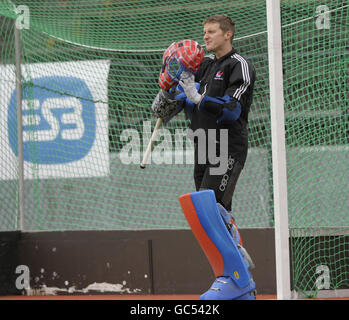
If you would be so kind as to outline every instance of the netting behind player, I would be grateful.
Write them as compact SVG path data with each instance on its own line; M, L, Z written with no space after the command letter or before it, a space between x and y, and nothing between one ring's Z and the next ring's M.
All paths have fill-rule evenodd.
M202 43L202 21L214 12L231 15L236 23L234 47L254 64L257 71L254 99L249 118L250 146L247 162L236 189L233 201L233 213L240 227L273 227L273 208L266 12L265 1L119 1L115 2L83 1L4 1L0 2L0 75L1 105L0 128L1 155L0 160L0 194L1 230L14 230L18 228L17 208L18 174L16 155L17 142L14 36L14 19L24 27L21 31L22 48L25 182L24 188L25 200L24 230L148 229L169 228L188 228L179 206L178 196L193 189L191 148L182 136L188 124L182 113L168 124L160 139L162 148L155 149L157 156L144 172L139 169L142 149L148 142L155 122L150 106L158 90L157 80L163 51L173 42L189 38ZM285 0L281 1L289 208L289 220L291 231L294 286L300 290L319 290L310 279L319 274L316 268L320 265L328 266L331 271L331 289L348 285L348 270L335 261L347 261L349 251L345 234L348 230L348 96L346 90L347 80L348 6L345 1ZM28 30L22 18L26 7L31 11ZM330 241L331 253L325 251Z
M24 128L31 140L24 143L28 158L33 160L27 162L25 189L25 227L32 230L41 229L110 229L187 228L187 224L178 206L178 195L194 189L192 178L192 145L187 146L185 138L181 138L188 125L183 113L178 116L166 126L166 136L161 138L172 147L172 166L167 157L158 152L158 161L143 171L139 170L140 157L136 154L127 156L130 143L142 152L143 144L147 145L155 120L150 107L159 88L157 83L163 52L172 42L187 38L202 42L202 21L213 11L217 13L233 12L237 25L235 42L240 52L252 60L258 71L254 105L251 114L251 148L247 170L236 191L235 211L242 226L272 226L272 216L269 124L265 4L255 1L250 3L225 1L217 3L194 1L167 2L147 1L119 2L107 4L84 1L61 3L31 1L26 3L30 10L30 29L21 29L24 76L26 91L23 99L28 102L26 118L35 123L35 99L42 101L46 96L57 100L49 100L59 103L59 98L76 97L75 105L93 104L102 119L106 114L108 119L99 123L100 139L91 147L94 152L80 164L80 170L59 168L60 165L78 157L74 153L74 147L68 148L65 140L58 138L70 128L61 126L54 132L43 126L39 129L34 126ZM7 78L3 87L10 94L14 92L13 20L2 18L4 37L7 43L2 55L7 68ZM9 0L1 8L2 14L12 18L17 17ZM70 83L64 82L67 76L82 79L90 89L91 94L79 89L79 81L70 79ZM80 156L87 152L90 143L86 138L84 143L77 142L76 146L80 148L86 146L86 150L80 150ZM246 14L253 11L255 24L245 24ZM48 157L52 150L56 152L60 144L62 152L58 158ZM46 114L60 117L51 105ZM86 126L89 121L87 112L82 122ZM109 155L105 156L107 152L103 138L108 141ZM12 140L16 141L16 129L11 132ZM183 139L183 147L175 145ZM9 106L10 97L3 104ZM43 77L50 77L51 81L47 82ZM92 112L90 120L97 116ZM174 159L182 156L182 161ZM78 117L77 111L72 115Z

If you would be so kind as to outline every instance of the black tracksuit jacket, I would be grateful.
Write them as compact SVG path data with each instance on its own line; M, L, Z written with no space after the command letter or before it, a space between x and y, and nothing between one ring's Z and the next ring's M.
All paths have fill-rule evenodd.
M206 56L199 70L195 76L195 81L200 83L200 88L199 93L212 97L221 97L229 94L233 99L228 107L232 109L235 108L237 100L241 105L241 114L239 118L231 124L217 124L216 119L212 116L206 114L198 110L196 105L191 118L191 129L194 130L201 128L205 130L210 129L224 129L228 129L228 149L229 155L231 155L243 165L247 159L248 139L248 114L253 98L253 91L256 74L255 70L251 63L246 59L238 54L235 49L217 60L214 55Z

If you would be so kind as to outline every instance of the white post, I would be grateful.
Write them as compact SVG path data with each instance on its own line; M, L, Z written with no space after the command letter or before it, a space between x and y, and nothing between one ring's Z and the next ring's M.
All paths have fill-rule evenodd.
M24 225L24 167L23 144L23 137L22 114L22 91L21 58L21 46L20 31L17 27L15 22L14 25L15 46L16 68L16 74L17 112L17 127L18 161L18 192L19 214L19 227L20 231L23 231Z
M280 0L267 0L267 10L268 49L269 71L270 99L271 125L272 151L273 177L274 203L275 237L276 270L277 290L277 299L291 299L290 280L289 238L288 217L287 184L286 155L285 138L284 113L283 79L282 56L281 26L280 9Z

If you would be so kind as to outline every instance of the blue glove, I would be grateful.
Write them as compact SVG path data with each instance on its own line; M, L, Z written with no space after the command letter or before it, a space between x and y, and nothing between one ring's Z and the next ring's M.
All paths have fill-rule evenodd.
M216 97L204 96L200 103L198 107L199 111L203 112L215 118L218 124L228 124L233 122L237 120L241 113L241 104L237 101L231 97L227 95L221 97Z
M195 107L195 103L188 99L184 91L184 90L180 84L179 83L176 90L182 92L175 96L175 100L182 100L184 109L188 116L192 116L191 115ZM195 83L195 86L199 91L200 85L199 83Z
M234 109L232 110L231 110L227 108L223 108L221 116L217 119L217 122L218 124L231 123L235 121L240 117L241 111L241 105L237 100L235 104L236 105Z

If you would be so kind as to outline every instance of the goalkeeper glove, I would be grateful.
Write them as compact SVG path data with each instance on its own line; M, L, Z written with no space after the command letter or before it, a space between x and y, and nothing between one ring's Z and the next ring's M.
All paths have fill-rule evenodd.
M229 124L237 120L241 113L241 105L238 101L227 95L214 98L209 96L205 96L202 98L198 107L199 111L203 112L215 118L218 124Z
M182 100L183 102L183 106L187 115L190 116L192 113L195 107L195 103L188 99L185 92L184 91L183 87L179 84L176 90L180 92L180 93L175 96L175 100ZM200 87L200 85L199 83L195 83L195 86L198 91Z
M195 104L199 104L202 98L202 95L198 93L198 89L194 79L194 75L192 73L184 71L181 75L180 79L179 84L183 90L187 98Z

